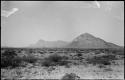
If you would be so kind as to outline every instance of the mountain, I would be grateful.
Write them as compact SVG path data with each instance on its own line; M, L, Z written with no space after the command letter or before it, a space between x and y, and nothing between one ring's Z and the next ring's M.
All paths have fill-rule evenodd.
M46 47L45 48L47 47L48 48L60 48L67 45L68 42L62 41L61 40L55 41L49 41L39 40L36 44L30 45L30 47L42 48Z
M56 41L49 41L39 40L36 44L30 45L30 47L39 48L45 48L43 47L50 48L63 48L61 47L66 48L96 48L94 49L99 48L120 48L122 47L115 44L104 41L104 40L94 36L88 33L85 33L80 35L74 39L72 39L74 40L70 42L60 41L62 40Z
M74 39L68 46L68 47L73 48L119 48L121 47L112 43L107 42L90 34L89 33L85 33L83 34L82 34Z

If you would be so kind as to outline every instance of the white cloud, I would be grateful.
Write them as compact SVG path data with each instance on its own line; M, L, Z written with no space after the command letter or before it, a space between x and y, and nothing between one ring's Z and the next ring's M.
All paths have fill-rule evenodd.
M71 7L69 6L74 7L88 8L100 8L100 3L97 1L55 1L56 5L63 7L67 6Z
M3 10L1 10L1 16L8 17L13 14L19 10L18 8L13 8L13 9L9 11Z
M95 5L96 4L99 9L100 7L100 3L97 1L95 1Z

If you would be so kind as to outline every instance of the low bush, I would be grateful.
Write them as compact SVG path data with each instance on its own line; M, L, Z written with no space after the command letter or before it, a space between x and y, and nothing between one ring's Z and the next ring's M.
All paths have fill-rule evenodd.
M81 78L74 73L69 73L71 74L66 73L62 78L61 80L77 80Z
M42 62L42 66L46 66L46 67L59 65L62 66L68 64L67 58L68 60L68 58L64 56L56 55L58 54L55 54L51 55L46 58L44 58L44 60Z
M98 65L99 68L105 68L107 67L103 64Z
M1 54L1 68L5 68L10 66L11 67L15 67L19 65L19 63L18 65L19 61L15 60L15 58L17 55L15 51L13 50L5 50L5 52Z
M110 71L113 71L113 69L111 68L105 68L104 71L106 72Z
M26 62L29 63L35 63L38 59L32 56L23 56L25 57L12 56L8 55L10 56L6 55L7 56L3 55L5 56L2 55L1 60L1 68L5 68L9 67L13 68L23 66L22 63Z
M18 58L12 58L6 57L2 57L1 60L1 68L5 68L10 67L12 68L19 67L21 63L21 60Z
M86 60L87 62L95 65L96 64L97 64L110 65L112 60L118 59L114 56L116 55L106 55L102 56L95 56L91 58L87 58Z
M14 50L5 50L5 52L1 54L1 57L6 57L13 58L18 55L16 53Z
M77 54L78 57L82 57L82 54L80 53Z
M39 61L39 59L33 56L32 56L28 55L30 56L25 56L21 58L22 60L22 61L30 63L35 63L38 59Z

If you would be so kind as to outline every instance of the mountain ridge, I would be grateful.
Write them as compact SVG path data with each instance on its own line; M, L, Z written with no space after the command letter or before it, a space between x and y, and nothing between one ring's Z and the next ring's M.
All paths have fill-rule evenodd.
M40 39L34 46L34 44L30 46L33 47L38 47L36 48L43 47L41 48L45 47L52 48L50 47L55 47L56 48L65 46L68 42L59 40L55 41L47 41Z
M113 43L104 41L103 39L96 37L91 34L87 33L83 33L85 34L82 34L73 39L71 42L61 41L63 40L51 41L46 41L41 39L35 44L34 44L31 46L29 47L45 48L43 47L50 48L121 48L121 46L119 46Z

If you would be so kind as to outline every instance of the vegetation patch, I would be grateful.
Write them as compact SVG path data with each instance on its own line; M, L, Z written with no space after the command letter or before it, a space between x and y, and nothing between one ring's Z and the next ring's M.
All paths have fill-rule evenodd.
M8 68L6 67L14 68L18 67L23 66L24 61L25 62L30 63L35 63L38 59L36 57L32 56L28 55L30 56L25 56L21 57L17 56L17 54L13 51L4 51L6 52L2 54L1 57L1 68Z
M116 59L115 55L105 55L101 56L95 56L91 58L87 58L86 60L88 63L96 65L97 64L110 65L112 60L116 60L117 58Z
M42 62L42 66L49 67L49 66L53 66L60 65L61 66L69 64L68 63L67 59L69 59L65 56L61 56L57 54L52 54L54 55L51 55L45 58L44 59Z
M74 73L69 73L71 74L66 73L62 78L61 80L77 80L81 78Z

